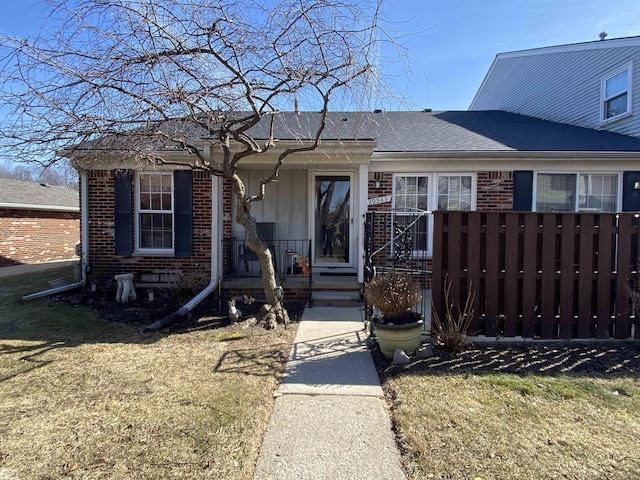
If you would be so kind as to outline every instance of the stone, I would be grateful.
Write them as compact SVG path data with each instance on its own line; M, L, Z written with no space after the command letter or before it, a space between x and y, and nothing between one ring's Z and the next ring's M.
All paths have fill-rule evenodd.
M433 345L429 343L421 345L417 350L416 353L416 357L419 358L427 358L432 357L434 356L434 352Z
M392 364L397 365L406 364L410 362L410 358L401 348L397 348L394 353Z

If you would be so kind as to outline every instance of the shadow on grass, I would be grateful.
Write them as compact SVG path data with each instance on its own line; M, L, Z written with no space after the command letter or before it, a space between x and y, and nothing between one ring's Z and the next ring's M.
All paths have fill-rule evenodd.
M224 352L213 369L218 373L229 373L249 375L264 377L277 375L282 371L289 354L288 348L279 348L289 343L282 343L278 344L273 344L268 347L241 348Z
M384 375L392 375L402 372L429 375L500 373L523 375L530 374L544 376L554 376L558 375L613 378L614 377L640 377L640 342L611 342L613 343L555 344L516 346L496 346L476 347L460 354L454 354L436 349L433 357L415 360L403 367L399 367L383 363L378 363L379 371Z

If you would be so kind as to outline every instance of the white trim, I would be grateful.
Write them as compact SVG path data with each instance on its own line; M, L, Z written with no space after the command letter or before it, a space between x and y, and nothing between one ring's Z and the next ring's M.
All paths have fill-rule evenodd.
M600 40L573 44L550 46L509 52L505 52L497 54L496 59L519 57L535 55L539 55L590 50L598 50L614 48L631 47L636 47L640 46L640 36L612 39L601 41Z
M610 71L601 77L600 100L600 125L605 125L633 115L633 61L631 61ZM627 108L625 112L608 118L606 116L606 102L622 94L619 93L611 97L606 97L606 85L607 81L624 72L624 71L628 71L626 92L627 98Z
M175 226L175 182L173 172L164 171L162 172L145 170L147 171L136 171L135 174L133 194L135 199L134 203L135 207L135 211L134 226L135 230L134 241L135 242L132 256L175 256L176 231ZM140 248L140 223L139 216L141 212L140 205L140 175L165 175L169 177L171 182L171 204L172 226L172 249L162 248ZM160 211L155 211L149 210L148 213L164 213L169 212L164 210Z
M54 211L71 212L80 212L80 207L73 207L35 204L27 204L4 202L0 202L0 208L13 209L40 210Z

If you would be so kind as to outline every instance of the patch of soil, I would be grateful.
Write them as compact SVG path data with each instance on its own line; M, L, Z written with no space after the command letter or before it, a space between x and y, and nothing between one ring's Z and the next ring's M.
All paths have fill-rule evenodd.
M381 375L391 375L401 372L432 374L476 374L496 372L524 375L528 374L547 375L632 376L640 376L640 342L611 342L574 343L534 344L515 346L476 346L458 355L434 347L434 356L426 358L416 358L404 366L394 366L380 358L376 360Z
M83 294L79 292L74 292L62 294L55 297L54 301L62 301L73 305L84 304L89 306L103 319L110 322L118 322L144 326L149 325L178 311L187 301L179 301L171 296L168 291L155 289L151 298L147 289L137 289L138 299L123 304L115 301L115 292L106 292L106 294ZM201 328L205 325L211 327L228 325L228 307L227 298L221 298L212 294L195 307L190 315L176 323L172 329L190 328L197 325ZM284 305L289 314L291 321L299 321L305 308L305 302L299 301L288 301ZM242 317L247 318L256 314L265 303L256 301L246 305L239 301L237 306L242 312Z

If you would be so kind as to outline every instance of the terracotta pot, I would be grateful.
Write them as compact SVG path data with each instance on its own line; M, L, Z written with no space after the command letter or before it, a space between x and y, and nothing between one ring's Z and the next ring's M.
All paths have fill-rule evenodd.
M422 326L424 322L421 318L420 320L410 323L390 325L386 323L379 323L372 319L372 323L378 344L381 351L387 358L393 358L396 349L401 348L408 355L413 355L421 343L422 335Z

